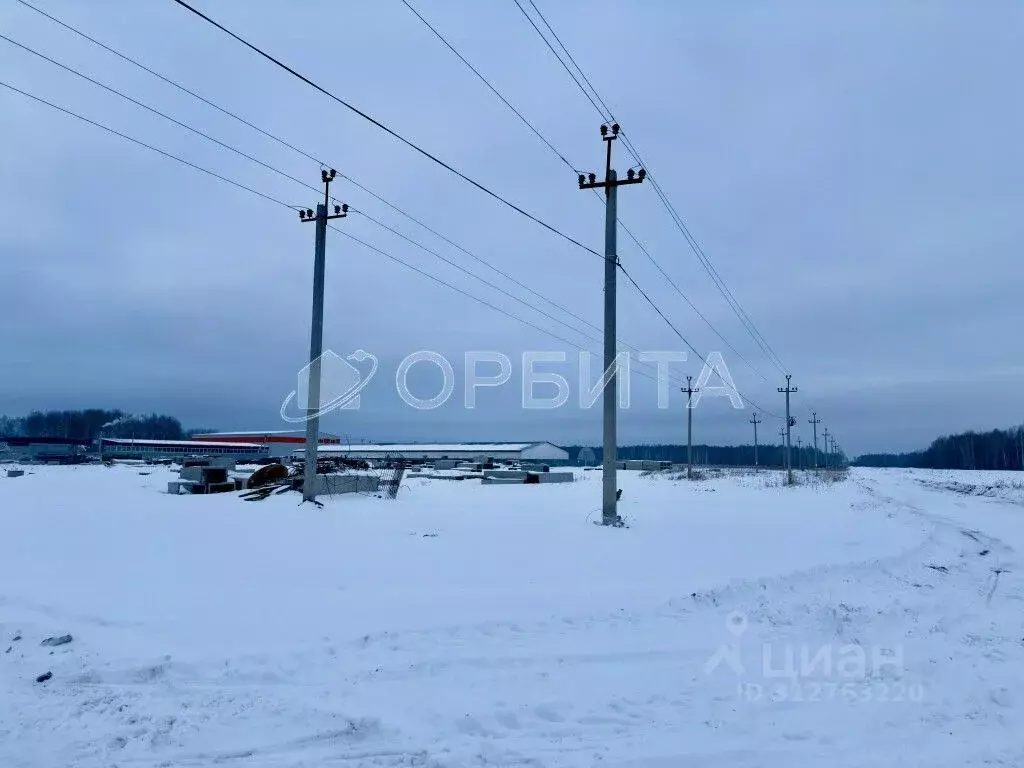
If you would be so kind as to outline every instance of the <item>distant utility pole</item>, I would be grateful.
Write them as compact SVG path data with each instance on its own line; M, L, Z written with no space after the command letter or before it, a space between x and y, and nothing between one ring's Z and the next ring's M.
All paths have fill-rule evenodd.
M816 430L817 426L820 421L816 416L816 412L812 412L812 419L808 420L808 423L811 423L813 427L814 441L814 469L818 469L818 455L817 432Z
M779 431L780 441L780 445L782 446L782 450L780 452L780 456L782 467L786 469L785 444L785 439L786 431L785 427L780 427Z
M797 441L797 468L802 470L802 438L798 436Z
M793 480L791 454L791 427L795 424L795 420L790 415L790 394L798 391L798 388L790 385L791 375L786 374L786 381L787 383L785 388L779 387L777 392L786 394L786 417L785 434L786 432L785 446L787 477L787 483L792 486Z
M825 446L824 457L825 463L825 467L827 470L829 464L828 459L829 432L826 426L823 431Z
M688 425L687 444L687 460L688 464L687 471L687 478L692 480L692 415L693 411L692 404L692 394L700 390L692 388L692 376L687 375L687 387L680 390L688 395L687 404Z
M758 460L758 442L757 425L763 421L757 418L757 414L755 411L752 417L748 422L753 424L754 432L754 460L755 468L759 467Z
M315 213L312 209L300 210L300 219L304 222L315 222L315 241L313 298L310 347L310 360L308 384L306 435L304 467L303 501L316 502L316 481L321 374L325 259L327 220L346 217L349 205L334 205L334 215L328 215L329 193L330 184L336 176L336 170L322 170L322 180L325 186L324 203L318 203Z
M617 414L616 317L616 280L618 263L616 239L617 233L617 187L626 184L642 183L647 173L641 168L638 173L629 168L626 180L619 180L611 166L612 143L618 136L621 127L616 123L612 125L610 135L608 125L602 125L600 131L607 146L605 181L597 181L596 174L590 173L588 177L580 173L578 180L580 189L604 188L606 195L604 318L604 374L609 376L603 390L603 483L602 524L607 525L621 525L622 521L617 512L618 491L616 473L617 443L616 419Z

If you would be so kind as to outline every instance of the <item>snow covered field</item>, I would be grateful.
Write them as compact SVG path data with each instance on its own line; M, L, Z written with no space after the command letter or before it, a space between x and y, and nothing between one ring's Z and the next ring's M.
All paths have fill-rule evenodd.
M482 486L477 482L409 479L395 502L354 495L328 500L324 509L298 506L295 493L249 503L233 495L173 497L162 493L173 474L160 467L38 467L22 478L0 477L0 766L536 766L606 766L610 768L1024 765L1024 584L1015 560L1024 548L1024 509L1010 473L939 473L902 470L855 470L847 482L782 488L776 474L734 476L693 483L620 472L626 531L588 523L599 516L600 472L579 472L580 482L562 485ZM39 643L67 632L74 640L55 648ZM981 495L963 485L1004 489Z

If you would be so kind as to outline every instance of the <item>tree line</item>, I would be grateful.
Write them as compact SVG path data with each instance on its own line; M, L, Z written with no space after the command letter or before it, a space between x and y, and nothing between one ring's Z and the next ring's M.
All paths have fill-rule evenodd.
M64 410L34 411L23 417L11 417L0 415L0 436L58 437L76 439L95 439L100 437L171 440L185 440L193 434L214 430L198 429L185 430L177 418L160 414L136 415L117 409L85 409L81 410Z
M1024 470L1024 425L1005 429L995 429L985 432L968 431L963 433L938 437L926 450L904 453L879 453L862 455L854 462L856 466L996 470Z
M755 450L753 445L721 446L700 444L693 446L693 464L725 466L753 466L755 462ZM674 463L687 463L687 446L675 444L640 444L617 447L617 459L621 461L632 460L651 460L670 461ZM757 464L766 467L781 467L785 465L785 447L769 444L757 446ZM813 447L792 445L792 462L794 468L811 468L815 466L815 453ZM602 447L578 446L565 446L573 463L579 463L580 451L584 452L586 459L593 455L595 464L600 464L603 456ZM826 457L823 450L818 450L817 466L824 466ZM840 463L846 463L846 456L839 456ZM835 457L830 457L830 462L835 464Z

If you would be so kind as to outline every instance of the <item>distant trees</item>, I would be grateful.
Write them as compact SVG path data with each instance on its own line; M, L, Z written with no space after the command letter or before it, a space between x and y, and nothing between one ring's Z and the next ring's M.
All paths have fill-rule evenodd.
M754 466L754 445L733 446L693 445L694 463L724 466ZM687 446L676 444L640 444L642 445L619 446L617 450L617 460L658 460L684 464L687 460ZM778 444L759 444L757 451L758 464L767 467L782 467L785 460L785 448ZM792 460L794 468L810 468L815 466L813 447L797 448L795 444L792 449ZM603 451L601 447L591 448L597 464L602 461ZM586 446L565 446L571 456L576 456ZM818 450L818 466L825 466L824 451ZM841 460L846 461L845 455Z
M890 467L911 467L948 469L1022 470L1024 466L1024 425L1002 430L997 429L986 432L970 431L938 438L924 451L899 454L869 454L859 457L854 464L861 466Z
M101 436L106 437L179 440L187 437L180 422L174 417L156 414L144 415L132 415L119 410L88 409L84 410L66 410L34 411L22 418L0 417L0 435L13 435L57 437L80 439L93 439Z

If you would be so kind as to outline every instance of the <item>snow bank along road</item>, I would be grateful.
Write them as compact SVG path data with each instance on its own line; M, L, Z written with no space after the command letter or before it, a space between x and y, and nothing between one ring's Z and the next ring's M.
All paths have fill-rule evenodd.
M777 476L751 475L692 482L623 473L623 509L632 526L624 531L592 525L600 498L598 472L569 485L495 486L410 479L395 502L363 497L334 498L322 509L297 506L295 494L248 504L235 496L173 497L160 493L171 473L153 468L53 467L0 482L0 766L26 766L607 766L615 768L675 768L679 766L1024 766L1024 587L1017 561L1024 548L1024 509L1012 493L974 493L984 474L856 470L846 483L779 488ZM66 633L74 639L57 647L39 643Z

